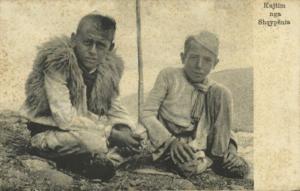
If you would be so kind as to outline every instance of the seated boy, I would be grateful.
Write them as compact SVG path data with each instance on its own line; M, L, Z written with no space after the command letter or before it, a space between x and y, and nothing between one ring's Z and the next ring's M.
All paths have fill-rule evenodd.
M90 178L110 179L113 175L118 166L139 151L140 137L134 133L134 125L131 121L128 113L121 103L119 93L119 83L121 79L124 67L123 60L114 52L114 37L116 29L116 23L114 19L94 12L85 16L80 20L76 31L69 37L54 38L40 47L32 70L26 83L26 101L20 112L29 120L28 128L31 132L30 146L33 154L54 160L60 168L68 168Z
M143 123L147 130L152 149L153 160L159 162L163 162L182 175L187 176L198 174L204 171L211 166L215 172L225 176L236 178L244 178L248 173L249 167L245 160L237 155L237 144L231 132L232 124L232 97L230 91L223 86L209 79L208 75L215 67L218 63L218 53L219 41L216 35L210 32L202 31L201 33L187 38L184 45L184 52L181 54L182 68L167 68L161 71L158 76L154 86L150 93L143 110Z

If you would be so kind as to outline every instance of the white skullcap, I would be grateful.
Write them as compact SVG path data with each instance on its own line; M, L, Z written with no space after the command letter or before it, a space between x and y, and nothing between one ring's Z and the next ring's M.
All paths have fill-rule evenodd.
M218 56L219 42L217 35L213 33L206 31L201 31L199 34L190 36L190 38L194 39L195 41L203 46L217 56Z

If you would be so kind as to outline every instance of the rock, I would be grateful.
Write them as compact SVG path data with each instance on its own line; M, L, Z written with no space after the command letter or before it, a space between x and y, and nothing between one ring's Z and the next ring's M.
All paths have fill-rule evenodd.
M178 175L173 174L175 173L163 171L158 169L152 168L143 168L141 169L137 169L132 172L134 172L140 174L147 174L160 175L164 175L172 177L177 177Z
M33 172L37 171L53 169L54 168L54 164L48 164L50 163L45 160L33 159L25 159L27 160L22 160L21 163L22 163L24 167L28 168L29 170Z
M61 189L66 189L71 187L73 182L73 178L71 176L67 175L62 172L55 169L55 163L46 160L41 158L32 156L32 158L25 159L21 160L22 165L27 169L28 169L30 173L38 178L40 182L46 181L49 185L50 188Z
M197 190L197 189L193 183L186 179L175 179L173 182L173 184L177 185L180 189L189 190Z
M239 185L230 185L229 188L233 190L244 190L244 187Z
M50 188L60 188L67 189L72 187L73 179L73 178L57 170L51 169L48 169L44 170L40 170L35 172L34 174L36 177L40 177L38 178L43 181L47 181L49 184Z

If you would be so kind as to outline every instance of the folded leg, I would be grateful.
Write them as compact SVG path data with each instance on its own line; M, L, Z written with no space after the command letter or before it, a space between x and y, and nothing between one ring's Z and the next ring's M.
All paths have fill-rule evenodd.
M31 138L31 146L35 154L50 159L54 160L59 168L63 168L72 170L72 171L80 173L90 178L94 178L109 179L115 174L115 170L118 165L122 163L125 159L119 154L115 148L111 149L107 149L106 139L101 137L97 132L87 131L65 131L47 130L49 131L42 132L35 135Z

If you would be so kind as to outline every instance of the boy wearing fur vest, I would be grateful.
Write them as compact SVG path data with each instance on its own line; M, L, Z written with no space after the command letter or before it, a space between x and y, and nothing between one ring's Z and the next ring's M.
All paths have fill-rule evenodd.
M91 178L97 178L108 179L114 175L116 167L131 155L139 152L141 138L132 131L134 127L125 108L121 105L119 97L119 84L124 67L121 58L114 52L114 36L116 28L115 19L96 13L92 13L83 17L80 21L76 33L71 34L71 38L66 37L56 38L51 40L40 47L31 73L26 83L26 100L21 112L29 119L28 128L31 132L31 146L33 153L56 161L58 166L78 171Z
M248 172L248 165L244 159L237 155L237 143L231 131L232 125L232 99L231 92L225 87L213 81L207 77L218 63L218 50L219 42L216 35L207 31L203 31L196 35L189 36L186 40L184 46L184 52L181 54L182 68L166 68L160 72L144 106L143 115L143 124L147 130L152 150L152 154L154 161L161 163L173 170L184 176L189 176L201 173L211 166L214 171L225 176L240 178L244 178Z

